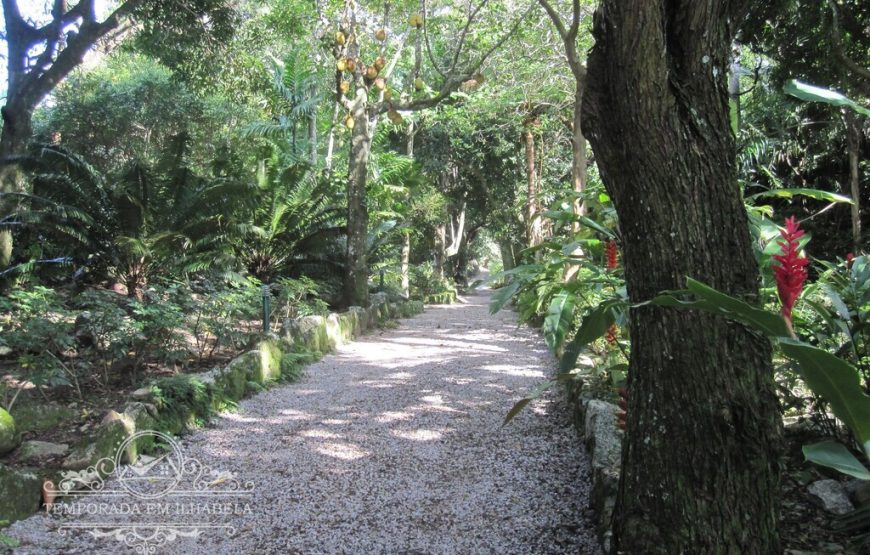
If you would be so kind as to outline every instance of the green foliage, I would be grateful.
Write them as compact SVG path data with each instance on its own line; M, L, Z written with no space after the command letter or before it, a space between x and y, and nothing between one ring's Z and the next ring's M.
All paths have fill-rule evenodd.
M346 232L341 211L335 202L329 182L318 178L306 165L295 165L282 169L271 165L262 169L260 182L255 190L256 202L238 216L243 223L240 228L242 232L233 239L233 250L250 274L266 284L279 277L308 270L334 270L341 265L337 242Z
M39 286L33 288L12 290L6 297L0 297L0 307L4 315L0 321L0 330L3 336L2 342L18 355L18 363L27 379L38 387L47 386L52 387L70 385L72 377L69 369L61 360L64 355L74 344L73 323L60 298L56 291Z
M410 277L411 299L421 300L427 296L448 292L456 292L454 287L443 277L438 277L431 262L426 262L413 266L410 270Z
M179 424L185 425L192 419L201 421L207 421L215 411L212 386L203 382L195 376L183 374L160 379L154 382L151 387L153 398L161 409L160 418L166 421L164 427L171 429L177 428Z

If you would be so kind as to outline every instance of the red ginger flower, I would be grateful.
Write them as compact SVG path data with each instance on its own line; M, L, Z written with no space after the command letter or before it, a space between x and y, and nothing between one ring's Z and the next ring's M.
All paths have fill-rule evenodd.
M799 254L799 240L804 234L795 221L794 216L785 220L785 230L780 231L784 241L778 241L781 249L781 254L772 256L780 264L773 267L779 297L782 304L782 315L791 328L791 320L792 310L807 278L807 266L809 259Z
M847 268L851 269L854 262L854 258L855 258L854 254L850 252L850 253L847 254L845 259Z
M607 242L605 250L606 252L607 268L612 270L618 268L618 248L616 243L613 239Z
M609 345L612 345L616 343L617 339L618 328L614 323L608 328L606 336L606 340Z

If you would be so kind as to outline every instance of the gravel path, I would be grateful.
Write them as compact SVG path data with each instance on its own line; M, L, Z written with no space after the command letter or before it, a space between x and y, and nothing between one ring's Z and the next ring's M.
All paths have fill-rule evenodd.
M234 530L205 529L199 537L158 541L157 553L262 554L478 554L599 553L587 507L589 492L586 455L570 423L562 392L555 392L525 409L510 425L501 428L501 421L514 402L554 370L555 364L537 332L517 325L513 312L488 315L489 291L482 290L457 306L429 307L423 315L400 322L399 328L366 336L309 366L302 381L273 389L242 402L238 412L224 414L209 427L191 435L181 442L184 454L254 484L250 496L236 497L231 516L200 510L186 516L91 516L37 516L14 524L5 532L21 541L17 553L133 553L115 538L95 538L83 529L57 533L60 525L87 522L127 524L149 522L233 524Z

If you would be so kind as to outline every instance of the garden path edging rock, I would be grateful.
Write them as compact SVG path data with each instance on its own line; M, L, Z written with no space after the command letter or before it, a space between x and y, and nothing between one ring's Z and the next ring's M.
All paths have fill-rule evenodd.
M611 526L618 488L620 470L623 432L616 426L618 406L614 404L569 392L569 400L573 408L574 423L588 450L591 469L592 490L591 495L591 504L596 516L597 533L602 549L606 553L610 553L612 548L612 535Z
M209 419L216 412L277 382L286 369L314 359L395 318L410 317L423 312L424 304L419 301L387 302L386 297L375 294L370 308L353 307L345 313L333 313L326 316L309 316L285 322L281 337L272 334L259 342L256 349L240 354L225 366L200 374L184 374L156 380L149 386L133 392L123 412L109 411L101 424L82 441L72 446L61 464L62 469L79 471L94 467L101 459L114 457L119 446L138 431L151 430L176 434L186 431ZM42 500L42 483L44 479L57 480L62 470L55 468L13 468L0 464L0 521L13 522L29 516L38 510ZM145 437L129 443L123 457L125 462L134 463L143 452L152 448L153 438ZM171 406L162 395L161 389L178 389L179 383L185 386L189 396L172 399Z

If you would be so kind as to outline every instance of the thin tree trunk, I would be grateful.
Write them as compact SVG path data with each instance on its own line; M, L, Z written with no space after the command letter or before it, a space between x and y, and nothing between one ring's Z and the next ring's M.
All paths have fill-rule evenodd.
M354 122L352 133L347 186L348 216L346 271L344 287L345 303L350 306L368 306L368 272L366 246L368 219L368 214L366 190L367 172L372 140L369 127L366 97L367 91L360 86L355 100L352 105L352 115Z
M739 132L741 124L740 84L740 57L739 48L735 48L735 51L729 69L728 85L729 105L732 127L735 134Z
M575 96L573 112L572 141L572 183L574 192L580 195L586 190L587 172L586 140L582 128L582 117L583 97L585 89L585 81L576 79L575 88ZM574 200L574 213L579 216L586 215L586 204L580 197ZM580 224L575 222L574 227L575 232L579 231Z
M401 288L403 297L410 298L410 277L409 273L410 267L410 259L411 245L410 232L403 234L403 242L401 254ZM414 155L414 140L416 131L413 121L408 123L406 146L406 155L412 159Z
M402 295L406 298L410 298L410 281L409 277L410 259L411 246L410 235L409 233L404 233L401 254L401 285Z
M847 130L847 145L849 161L850 185L850 193L853 203L851 207L851 215L853 248L855 253L860 253L862 246L861 205L860 182L859 164L862 118L848 109L844 112Z
M648 300L663 290L683 288L688 275L729 293L757 303L759 273L751 247L745 212L736 183L735 141L730 127L726 79L733 25L743 17L737 3L720 0L657 2L634 0L603 0L596 15L595 45L588 62L589 79L584 104L584 130L594 149L603 180L619 215L628 293L633 302ZM645 307L631 310L632 351L628 380L627 428L614 524L614 550L627 553L779 553L778 504L782 424L774 388L770 344L744 327L716 316L671 308ZM630 133L634 147L626 148L625 134Z
M540 219L538 218L537 201L537 191L535 143L534 136L528 124L523 133L523 143L525 148L527 180L527 197L526 216L527 244L531 247L540 244Z
M317 113L316 109L312 109L310 114L308 117L308 129L309 153L309 162L312 167L316 167L318 159L317 150L318 152L317 129ZM313 84L310 93L312 95L316 94L316 88Z
M325 158L325 167L327 171L331 173L332 168L335 143L335 135L338 122L338 118L340 113L341 105L339 102L335 102L331 124L327 140L327 146Z
M438 224L435 229L435 236L434 240L435 244L434 265L434 270L435 276L439 279L444 279L444 266L446 259L446 226L443 224Z

